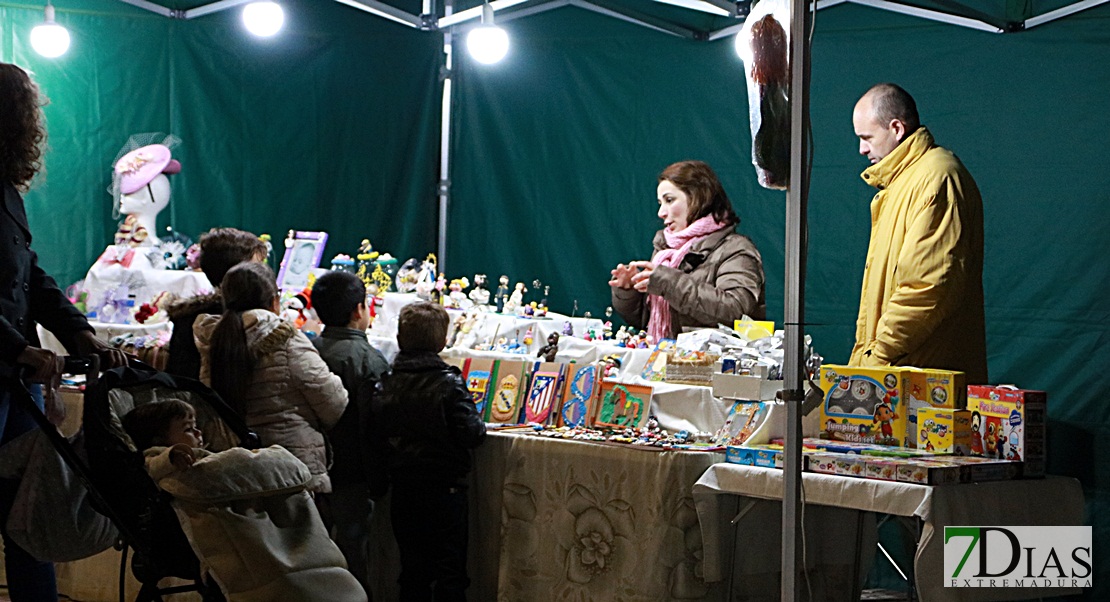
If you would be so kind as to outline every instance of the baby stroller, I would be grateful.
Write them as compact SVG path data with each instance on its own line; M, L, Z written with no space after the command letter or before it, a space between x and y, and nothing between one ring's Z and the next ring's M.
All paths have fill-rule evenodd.
M158 489L146 471L141 450L136 450L121 426L121 417L138 405L174 397L189 402L196 410L198 425L217 451L236 446L259 448L259 438L248 429L242 419L209 388L195 380L170 376L133 359L128 367L109 370L100 376L98 359L94 356L87 360L67 359L66 372L86 374L83 420L84 449L80 450L59 434L37 407L26 390L11 397L33 416L59 453L88 489L93 506L113 522L120 534L121 563L120 596L123 601L127 548L133 549L132 572L141 585L134 602L155 602L172 593L197 591L206 602L223 601L224 597L214 582L203 578L199 563L170 504L170 497ZM158 583L168 576L192 581L191 585L160 588Z

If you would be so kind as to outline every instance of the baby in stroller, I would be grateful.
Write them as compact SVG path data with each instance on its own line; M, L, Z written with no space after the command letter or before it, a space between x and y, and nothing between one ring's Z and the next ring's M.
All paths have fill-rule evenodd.
M146 469L160 489L173 496L171 504L201 565L231 601L289 600L294 601L326 600L365 601L368 597L346 567L342 554L329 538L306 489L311 477L308 468L280 445L252 451L237 446L216 452L205 449L204 435L197 425L197 412L193 405L180 399L170 398L139 404L122 416L122 426L137 450L144 450Z

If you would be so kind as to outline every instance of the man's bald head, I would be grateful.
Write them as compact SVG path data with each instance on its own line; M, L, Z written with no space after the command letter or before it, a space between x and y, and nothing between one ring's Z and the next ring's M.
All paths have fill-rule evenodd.
M853 113L853 122L856 133L860 140L859 152L870 160L872 165L883 159L907 137L917 130L920 124L915 101L904 89L892 83L882 83L874 86L865 93L856 104Z
M915 100L906 90L893 83L881 83L875 85L866 92L862 97L870 100L872 113L876 120L885 125L894 120L900 120L905 126L907 133L913 133L920 125L920 120Z

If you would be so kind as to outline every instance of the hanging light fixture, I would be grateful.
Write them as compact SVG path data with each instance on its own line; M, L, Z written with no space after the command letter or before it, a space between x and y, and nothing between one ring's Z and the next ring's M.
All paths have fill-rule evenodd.
M494 24L494 11L487 1L482 8L481 24L472 29L468 34L466 42L468 51L474 59L483 64L493 64L498 62L506 56L509 46L509 38L506 32Z
M282 28L284 21L284 12L280 5L271 1L257 1L246 5L243 10L242 17L244 25L249 32L259 37L269 37L274 35Z
M47 0L44 23L33 28L30 37L32 48L41 55L48 58L55 58L60 56L68 50L71 41L69 33L65 28L55 22L55 11L50 1Z

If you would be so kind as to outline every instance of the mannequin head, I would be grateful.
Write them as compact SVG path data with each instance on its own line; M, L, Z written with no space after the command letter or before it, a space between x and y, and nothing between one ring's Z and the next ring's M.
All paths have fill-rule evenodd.
M147 234L144 244L154 244L158 239L154 236L157 214L169 204L171 192L167 174L179 173L181 167L179 162L173 159L169 148L160 144L153 144L139 148L127 153L117 161L114 167L115 176L114 181L119 192L119 212L131 216L137 227L144 228Z

